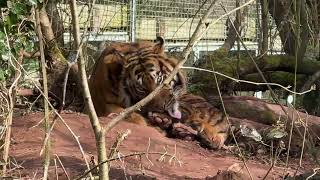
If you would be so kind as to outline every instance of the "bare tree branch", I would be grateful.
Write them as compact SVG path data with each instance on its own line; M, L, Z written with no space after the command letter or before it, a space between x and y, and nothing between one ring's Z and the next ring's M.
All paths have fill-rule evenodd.
M300 0L302 1L300 6L300 17L301 31L299 41L300 41L300 45L297 54L297 58L300 66L304 58L307 47L309 43L309 25L308 23L309 17L307 17L307 13L306 0Z
M231 24L232 23L228 23L229 29L227 37L224 43L219 49L219 50L223 50L225 52L229 52L230 50L234 45L234 44L238 37L236 32L240 32L238 33L241 34L242 28L241 26L242 24L245 20L245 18L248 13L248 8L244 8L243 13L238 12L236 13L236 17L233 23L234 24L234 28ZM232 20L229 18L228 17L227 22L229 22ZM238 11L240 11L239 9Z
M9 61L10 66L14 68L15 70L14 78L13 82L9 88L8 91L7 96L9 108L8 106L8 115L4 124L6 128L4 143L2 158L4 162L3 161L2 170L2 175L5 176L8 163L9 154L9 150L11 142L11 133L13 114L13 110L15 103L16 88L20 78L22 74L19 65L20 65L13 55L12 56L11 51L8 52L10 52L9 59L8 63ZM7 31L5 26L3 26L3 31L5 35L5 43L7 47L9 50L11 49L10 42ZM2 19L4 19L4 15L2 9L1 11L1 15ZM14 63L13 59L14 60L16 61ZM22 56L21 53L20 56Z
M97 155L98 153L98 161L99 163L106 160L107 159L105 141L105 135L104 130L100 125L98 117L95 111L93 103L91 97L87 79L84 59L82 55L82 47L80 43L80 31L77 7L76 0L70 0L70 8L72 16L73 34L76 49L79 55L78 61L78 65L80 70L79 72L80 74L83 93L83 94L87 108L88 106L89 112L89 116L92 127L95 135L97 148L98 150ZM100 164L99 169L99 179L101 180L105 180L109 179L108 174L108 164L106 163L104 164ZM90 169L90 167L88 163L87 164L87 168ZM90 175L91 179L93 178L91 174Z
M279 33L284 50L288 55L294 55L296 50L295 49L295 40L296 42L295 35L292 25L293 16L291 11L290 11L292 3L292 1L282 0L268 0L268 2L269 12L275 21L277 28L279 31Z
M47 134L48 133L50 129L49 116L49 108L48 103L45 99L49 99L48 98L48 88L46 66L44 50L43 38L41 30L39 14L39 10L37 9L35 9L36 23L37 33L39 41L40 56L41 62L42 75L43 83L43 89L45 98L44 98L44 121L45 127L44 125L45 134ZM43 175L43 179L46 180L48 179L48 174L50 163L50 140L49 138L46 142L45 147L44 160L43 164L44 168Z
M262 30L262 39L261 54L265 54L268 50L268 23L269 19L268 12L268 0L260 0L262 11L262 22L261 26Z

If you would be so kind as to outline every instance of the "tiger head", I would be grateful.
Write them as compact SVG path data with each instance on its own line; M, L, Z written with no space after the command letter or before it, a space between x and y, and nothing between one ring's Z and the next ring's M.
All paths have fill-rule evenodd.
M164 52L164 40L161 38L157 38L158 42L149 47L145 47L133 53L126 55L120 55L125 58L125 63L123 67L120 85L124 88L120 88L123 92L125 99L124 99L126 106L130 106L136 103L145 97L154 90L158 86L164 82L164 81L169 75L177 64L177 60L171 57L168 57ZM182 72L178 72L169 84L165 85L157 96L155 97L140 110L144 113L156 109L159 111L167 111L172 117L180 119L181 117L181 113L178 109L179 105L177 101L178 96L186 90L186 79Z

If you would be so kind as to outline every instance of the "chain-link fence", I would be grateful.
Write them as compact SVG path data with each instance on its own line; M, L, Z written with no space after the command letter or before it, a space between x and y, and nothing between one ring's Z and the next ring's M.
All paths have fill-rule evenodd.
M184 48L195 29L200 19L214 0L99 0L93 5L87 2L82 3L78 1L78 8L80 19L80 28L89 30L88 41L121 41L154 40L158 34L165 38L167 51L180 51ZM218 48L223 44L228 32L228 17L233 21L237 13L233 13L228 16L219 20L216 24L212 25L199 43L195 46L194 51L195 57L199 57L204 52L212 51ZM261 11L260 4L254 3L246 7L247 13L243 13L245 17L242 23L242 38L249 50L258 51L259 33L260 33ZM224 14L232 9L236 8L236 1L232 0L217 0L215 3L214 13L208 18L208 23L216 20ZM64 22L64 26L67 31L70 27L70 11L67 3L59 3L60 15ZM281 50L281 44L277 35L277 30L271 29L274 36L270 36L271 49L277 52ZM64 38L66 42L70 41L71 37L70 33L65 33ZM89 17L89 11L92 7L92 16ZM246 2L243 0L239 0L240 5ZM245 49L240 45L240 50Z

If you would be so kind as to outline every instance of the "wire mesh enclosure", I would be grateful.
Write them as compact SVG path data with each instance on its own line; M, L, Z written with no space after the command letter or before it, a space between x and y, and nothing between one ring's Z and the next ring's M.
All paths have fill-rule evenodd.
M98 0L93 5L91 1L78 1L78 11L80 19L80 27L83 31L88 30L87 41L120 41L153 40L159 35L165 38L167 51L181 51L186 45L201 18L211 4L215 1L214 13L209 16L207 23L217 22L209 28L204 36L194 49L195 57L199 57L204 52L212 51L220 47L226 39L228 31L228 19L233 22L236 16L235 12L217 21L218 18L237 7L237 1L231 0L141 0ZM261 10L259 3L254 3L241 9L243 18L241 36L249 50L258 52L259 46ZM67 3L59 3L60 15L64 22L64 26L65 30L70 30L70 11ZM277 52L281 51L281 44L278 37L277 32L275 28L270 30L273 34L270 39L271 49ZM64 38L66 42L71 41L70 33L65 33ZM247 1L239 0L240 5ZM242 45L239 50L243 50ZM91 16L89 15L92 9Z
M137 31L136 31L138 39L152 39L157 34L161 35L170 41L185 41L189 40L197 25L200 19L209 7L212 2L211 1L195 0L185 0L181 1L163 0L162 1L154 0L152 1L137 1ZM204 39L211 40L216 42L223 41L226 36L226 21L228 17L225 17L209 29ZM231 10L235 8L235 1L218 1L215 3L214 14L210 15L208 22L212 22L222 15L226 13L223 9L224 7L227 12ZM256 22L255 18L251 18L248 16L247 30L246 38L254 41L256 38ZM255 6L249 6L251 13L255 13ZM234 18L234 15L230 15L231 18Z

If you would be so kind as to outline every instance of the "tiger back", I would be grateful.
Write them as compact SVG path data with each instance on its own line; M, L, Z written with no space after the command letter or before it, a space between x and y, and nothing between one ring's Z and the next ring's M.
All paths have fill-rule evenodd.
M182 114L182 118L178 120L179 119L173 119L167 114L162 113L164 112L158 113L155 109L154 113L154 117L161 118L171 118L172 126L166 130L172 131L174 123L181 123L185 125L190 127L196 131L197 131L197 139L204 145L210 148L216 149L220 149L224 144L228 136L229 126L225 115L219 110L209 103L203 98L199 96L191 94L185 94L178 97L179 109ZM171 131L167 133L172 133Z

